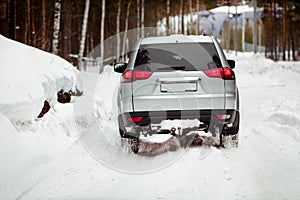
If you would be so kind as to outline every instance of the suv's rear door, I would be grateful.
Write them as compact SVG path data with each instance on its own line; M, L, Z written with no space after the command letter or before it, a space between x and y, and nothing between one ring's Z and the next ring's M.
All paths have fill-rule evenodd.
M153 44L141 45L136 58L133 73L132 92L133 107L135 112L142 111L156 111L179 110L193 110L216 109L224 109L225 102L224 93L224 80L220 77L223 69L221 61L213 42L199 43L179 43Z

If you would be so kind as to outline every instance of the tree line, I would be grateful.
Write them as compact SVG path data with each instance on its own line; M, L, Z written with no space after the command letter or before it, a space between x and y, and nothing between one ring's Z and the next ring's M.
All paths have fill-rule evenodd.
M269 1L261 1L260 4L264 9L263 26L264 24L264 45L266 46L265 55L270 58L274 60L299 60L300 55L299 46L300 42L299 38L300 34L300 5L299 1L293 0L282 0L280 1L273 0Z
M56 54L78 65L78 60L85 56L100 43L114 35L121 32L136 28L141 28L137 30L143 32L143 27L157 27L157 21L165 17L167 29L172 22L168 20L170 16L181 16L201 10L208 10L221 5L225 5L242 2L238 0L227 1L223 0L216 1L206 0L147 0L82 0L78 1L66 0L0 0L0 33L5 36L21 42ZM262 41L262 45L266 46L265 55L275 60L297 60L298 58L300 18L300 4L295 0L258 0L257 5L264 8L263 27L264 40ZM115 45L115 58L118 60L122 55L124 45ZM101 51L103 60L107 52L104 46ZM182 22L179 32L183 32L187 29ZM118 39L119 44L124 43L123 38ZM145 33L137 33L141 36L145 36ZM78 55L75 59L70 55Z

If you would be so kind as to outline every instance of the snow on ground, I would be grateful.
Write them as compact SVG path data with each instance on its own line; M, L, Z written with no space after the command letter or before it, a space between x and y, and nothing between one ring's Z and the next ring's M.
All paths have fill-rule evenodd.
M300 117L297 112L300 108L300 92L298 88L300 77L300 62L275 62L266 59L261 55L256 55L249 53L238 53L238 58L232 52L227 56L237 60L236 71L241 100L241 119L240 144L238 148L228 149L204 148L181 149L174 152L169 152L156 156L148 157L136 155L129 155L120 149L116 116L116 109L115 100L119 75L112 72L112 67L107 67L102 75L84 72L79 74L78 79L82 82L83 96L73 98L71 104L56 104L46 116L32 124L34 128L27 130L17 130L10 119L0 109L0 157L1 161L0 180L0 199L185 199L298 199L300 192L298 188L300 181L300 137L299 133L300 123ZM9 106L11 101L7 98L6 102ZM19 83L17 78L14 82Z

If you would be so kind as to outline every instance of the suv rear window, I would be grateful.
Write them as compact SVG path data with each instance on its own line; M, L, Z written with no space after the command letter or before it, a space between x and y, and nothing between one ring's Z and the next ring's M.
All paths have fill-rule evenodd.
M202 71L208 69L217 68L222 66L219 56L215 47L213 43L173 43L171 44L152 44L142 45L138 51L134 67L135 69L144 71L159 72L179 70L186 71Z

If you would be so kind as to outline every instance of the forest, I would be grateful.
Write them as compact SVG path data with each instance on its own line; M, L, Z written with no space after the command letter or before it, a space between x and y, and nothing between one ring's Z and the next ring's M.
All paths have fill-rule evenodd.
M209 0L111 0L77 0L79 1L65 0L0 0L0 34L4 36L23 43L58 55L71 62L77 66L81 65L80 61L85 57L102 42L121 32L123 33L137 28L136 39L140 37L145 37L145 27L157 27L157 21L166 18L166 29L171 22L168 20L170 16L181 16L191 14L203 10L207 10L224 5L239 5L243 2L250 3L254 3L249 1L233 0L232 1L220 0L213 1ZM265 56L275 60L299 60L300 55L298 54L300 43L299 39L300 33L300 3L296 0L257 0L257 7L263 8L262 31L258 33L263 35L262 45L265 46ZM102 62L110 63L119 60L125 52L120 50L125 44L121 38L118 43L111 46L102 46L100 54L102 58ZM180 26L181 33L186 27L182 22ZM233 45L228 47L233 50ZM195 34L193 31L187 34ZM167 30L166 35L169 34Z

